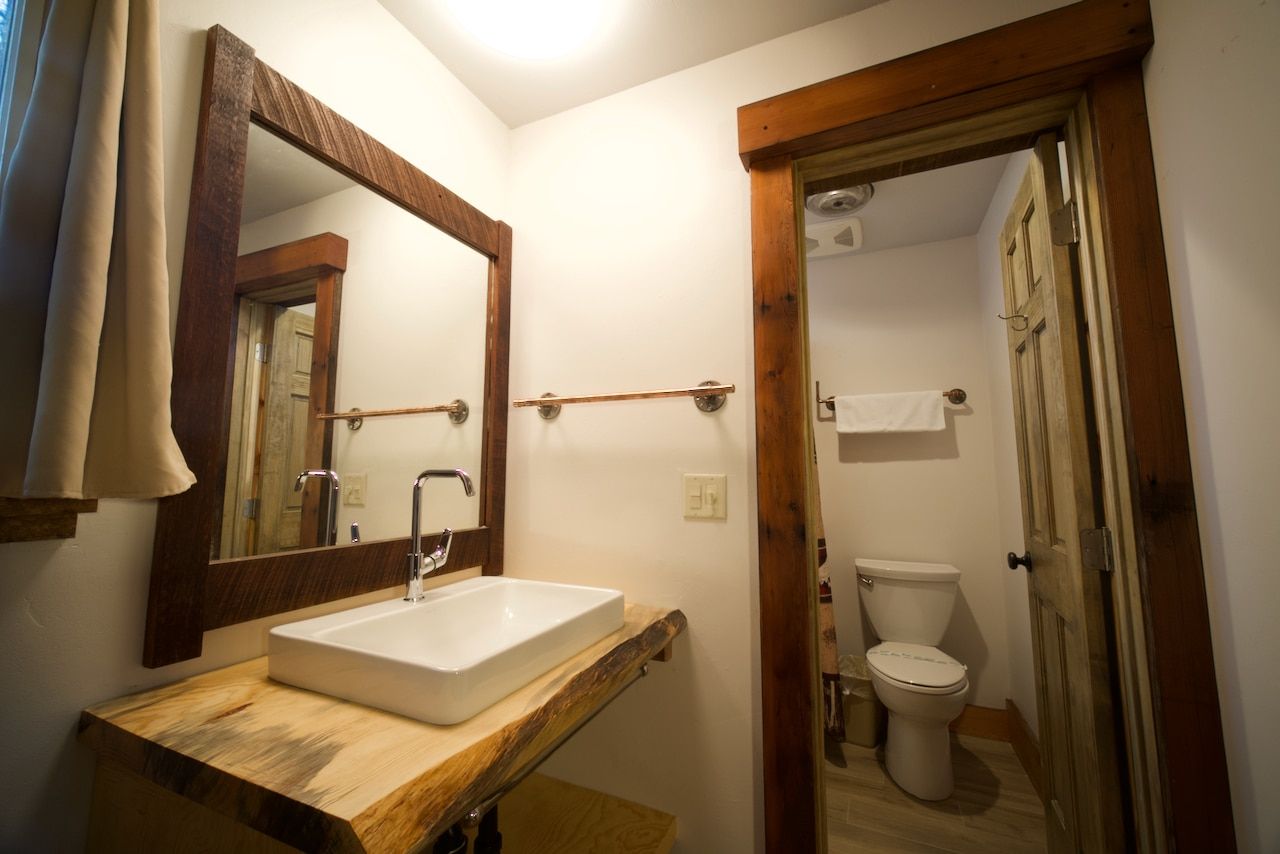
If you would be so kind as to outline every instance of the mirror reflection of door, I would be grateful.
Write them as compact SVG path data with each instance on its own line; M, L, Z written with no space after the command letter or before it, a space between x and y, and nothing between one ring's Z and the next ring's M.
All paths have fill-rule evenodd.
M332 468L333 425L314 416L332 410L337 368L338 316L342 276L346 264L347 240L329 232L241 256L237 266L238 303L226 477L220 532L214 557L238 557L326 544L329 494L322 483L308 481L303 490L294 490L295 478L306 468Z
M255 451L256 534L253 544L254 554L296 548L301 545L302 494L292 487L297 473L307 468L307 436L314 315L302 313L298 308L276 308L269 345L258 352L266 353L264 394L259 403L259 428Z

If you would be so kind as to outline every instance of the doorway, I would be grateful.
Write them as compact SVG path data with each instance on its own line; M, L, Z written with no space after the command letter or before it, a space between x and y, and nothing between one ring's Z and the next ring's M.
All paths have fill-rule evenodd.
M805 370L797 201L804 185L859 169L911 171L1021 148L1043 131L1066 126L1067 149L1077 165L1084 313L1093 331L1088 354L1098 425L1103 514L1114 536L1114 570L1106 581L1115 605L1117 729L1124 734L1126 783L1134 811L1125 817L1126 839L1138 850L1234 850L1234 837L1194 509L1185 423L1169 307L1140 65L1152 42L1148 9L1122 0L1089 0L739 109L739 148L751 174L760 557L762 697L766 846L775 851L821 850L825 837L821 800L816 601L808 423L795 415L807 409L811 386ZM855 162L832 162L831 153L856 148ZM793 667L798 654L811 667Z
M1007 350L999 237L1013 194L1028 167L1029 152L1022 151L864 184L869 201L853 214L822 215L841 190L817 192L805 198L805 302L807 310L809 371L815 386L813 420L817 478L828 559L818 573L829 575L847 728L839 740L827 729L823 764L828 849L837 852L875 846L930 847L947 851L1045 851L1044 810L1038 793L1038 720L1025 570L1007 570L1005 552L1024 549ZM953 772L954 791L942 797L918 798L887 771L884 714L865 661L879 643L877 615L867 612L880 580L861 576L866 561L917 561L956 568L960 580L936 652L958 662L963 695L953 708L949 754L931 758ZM942 417L921 425L844 424L835 414L836 396L858 407L903 401ZM829 243L824 236L847 231L861 239ZM964 402L954 403L942 391L961 390ZM1022 754L1011 740L1021 736Z

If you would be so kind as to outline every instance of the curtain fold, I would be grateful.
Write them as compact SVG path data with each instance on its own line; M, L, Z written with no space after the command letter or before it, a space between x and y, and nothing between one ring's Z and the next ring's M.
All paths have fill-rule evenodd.
M817 550L818 583L819 597L820 659L821 681L824 711L824 725L827 735L840 742L846 737L838 656L837 636L835 627L830 572L825 568L827 551L815 444L813 454L811 472L814 494L814 506Z
M42 36L33 90L0 195L0 357L11 378L0 390L0 495L15 497L156 497L185 491L194 481L172 433L170 402L172 367L169 333L169 288L165 249L157 0L53 0Z

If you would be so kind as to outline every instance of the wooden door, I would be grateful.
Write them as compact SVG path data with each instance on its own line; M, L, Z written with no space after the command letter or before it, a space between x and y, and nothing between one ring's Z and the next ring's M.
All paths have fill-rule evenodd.
M300 547L303 493L294 489L295 477L307 467L306 451L310 414L310 395L314 318L295 310L278 309L268 360L268 380L260 425L257 534L254 553L261 554Z
M1055 245L1050 236L1049 215L1064 205L1055 137L1047 133L1037 141L1033 158L1005 222L1000 239L1008 328L1026 550L1031 562L1028 579L1049 849L1053 852L1124 850L1124 786L1112 705L1108 609L1101 571L1083 567L1082 533L1102 523L1093 460L1095 442L1089 413L1083 325L1077 314L1076 286L1069 247Z

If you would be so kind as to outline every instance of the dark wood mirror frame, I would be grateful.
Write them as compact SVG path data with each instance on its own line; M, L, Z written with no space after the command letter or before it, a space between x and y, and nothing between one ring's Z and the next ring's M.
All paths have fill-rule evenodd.
M157 667L200 656L205 631L386 588L404 582L404 556L409 550L409 538L210 561L216 507L222 502L232 375L236 270L249 123L254 122L490 258L479 527L456 532L448 573L479 566L486 575L502 574L506 452L512 230L507 224L491 219L255 57L254 49L217 25L208 32L174 354L173 415L175 433L197 482L188 492L159 501L142 664Z

